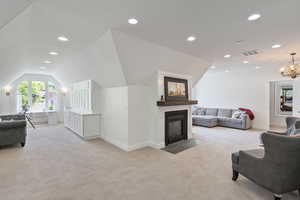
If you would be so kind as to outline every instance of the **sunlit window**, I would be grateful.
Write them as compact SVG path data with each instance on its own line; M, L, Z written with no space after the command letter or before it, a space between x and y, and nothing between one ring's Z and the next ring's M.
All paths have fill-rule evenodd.
M18 84L17 98L17 108L19 112L42 112L55 111L57 107L57 91L56 86L55 84L51 82L39 81L23 81Z

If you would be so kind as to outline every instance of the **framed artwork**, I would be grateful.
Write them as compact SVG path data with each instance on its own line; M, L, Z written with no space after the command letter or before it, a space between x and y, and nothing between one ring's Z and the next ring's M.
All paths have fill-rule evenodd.
M166 101L183 101L188 100L188 82L186 79L182 79L170 77L164 77L164 83L165 97Z

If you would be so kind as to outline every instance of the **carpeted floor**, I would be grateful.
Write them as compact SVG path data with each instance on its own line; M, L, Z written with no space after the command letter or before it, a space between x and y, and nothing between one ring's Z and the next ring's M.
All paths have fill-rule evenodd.
M230 153L242 149L258 148L258 131L241 131L232 129L220 128L209 129L196 127L194 129L196 139L200 141L199 145L177 154L171 154L167 152L150 148L146 148L129 153L124 152L101 140L96 140L88 142L83 141L61 126L41 128L37 130L30 130L27 146L23 149L18 147L0 149L0 199L7 200L183 200L272 200L272 194L242 177L236 182L231 182L231 168ZM289 200L299 199L299 195L295 192L284 196L284 199Z

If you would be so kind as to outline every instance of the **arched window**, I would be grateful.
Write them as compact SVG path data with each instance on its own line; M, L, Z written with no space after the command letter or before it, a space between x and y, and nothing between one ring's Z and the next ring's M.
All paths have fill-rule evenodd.
M25 111L34 113L43 112L56 111L58 107L58 87L56 82L45 79L43 80L42 78L37 80L31 79L26 80L26 77L24 81L24 79L17 84L17 111L19 112L23 112Z

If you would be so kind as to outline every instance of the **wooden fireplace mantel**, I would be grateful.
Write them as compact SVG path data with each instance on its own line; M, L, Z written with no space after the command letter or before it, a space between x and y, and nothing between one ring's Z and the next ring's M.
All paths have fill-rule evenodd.
M185 100L183 101L157 101L157 106L161 107L164 106L172 106L187 105L193 105L198 104L198 101L196 100Z

